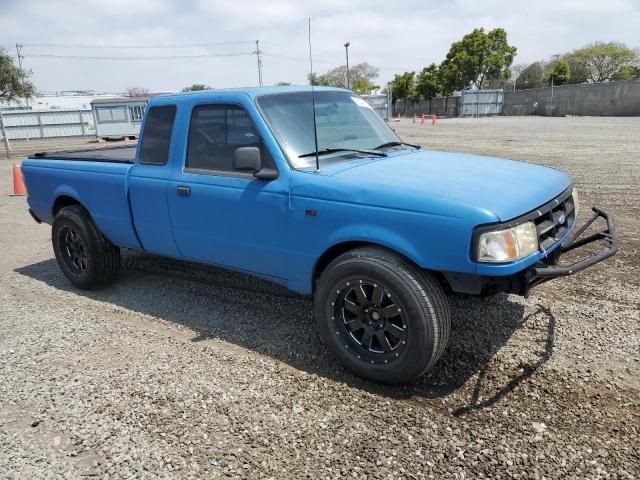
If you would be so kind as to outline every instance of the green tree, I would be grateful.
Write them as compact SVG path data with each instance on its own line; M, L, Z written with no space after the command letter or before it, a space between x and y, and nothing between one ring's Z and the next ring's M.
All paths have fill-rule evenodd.
M640 66L626 65L622 67L613 75L612 80L631 80L640 79Z
M6 102L21 99L27 99L35 96L36 92L35 86L29 79L31 72L21 69L15 65L13 59L4 49L0 48L0 101Z
M317 86L322 84L318 83L320 82L320 77L316 72L312 72L306 75L310 85L312 85Z
M516 83L516 89L525 89L536 88L544 85L544 65L542 62L538 61L525 66L520 72L515 81Z
M390 83L393 104L397 100L406 100L410 99L415 86L415 72L405 72L402 74L395 74L394 79Z
M437 96L441 91L441 78L439 68L435 63L433 63L419 72L415 81L415 91L417 95L422 97L425 99L431 99Z
M379 75L379 69L367 63L361 63L349 67L349 79L351 89L357 93L362 94L378 88L374 81ZM346 88L347 84L347 72L346 65L342 65L330 70L324 74L319 75L315 73L308 74L309 82L314 85L333 86L333 87Z
M189 92L198 91L209 90L213 88L209 86L204 84L198 83L196 83L191 85L184 88L183 88L182 92Z
M291 84L290 82L280 81L281 82L277 82L275 86L290 86Z
M479 28L466 35L459 41L452 44L448 53L440 68L442 72L442 84L444 91L449 93L455 90L460 90L472 85L481 89L486 79L503 80L509 79L511 75L509 68L513 62L517 49L508 44L506 31L500 27L485 33L484 28Z
M570 76L570 68L569 63L565 60L558 60L553 63L547 71L544 76L545 83L549 85L565 85L569 82Z
M582 59L572 53L567 53L561 57L569 64L569 72L570 76L568 84L579 84L586 83L589 78L589 71L583 62Z
M618 72L624 67L637 65L639 55L637 51L627 48L625 44L616 42L595 42L572 52L572 57L586 69L588 81L597 83L612 80L614 76Z
M366 63L359 63L349 68L349 82L352 90L357 93L368 93L372 90L379 88L374 82L380 73L380 69ZM307 77L312 85L323 85L329 87L347 88L347 65L341 65L321 75L314 73L310 73Z

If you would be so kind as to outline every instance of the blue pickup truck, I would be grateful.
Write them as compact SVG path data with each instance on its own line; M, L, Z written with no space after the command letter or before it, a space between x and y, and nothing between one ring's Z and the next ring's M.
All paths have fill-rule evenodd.
M614 254L619 246L611 217L597 207L582 228L576 228L578 196L569 176L560 171L532 164L486 157L429 151L402 141L362 98L347 90L327 88L281 87L222 90L161 96L148 102L138 147L34 154L22 163L31 214L36 221L51 224L53 249L61 270L76 287L89 290L115 281L120 267L120 249L126 248L233 269L285 285L291 290L314 295L314 312L321 335L338 358L357 374L386 384L411 381L434 365L447 345L450 329L449 293L485 295L503 292L525 295L537 284L582 270ZM561 254L598 241L600 250L561 267ZM600 218L605 225L599 230L591 226Z

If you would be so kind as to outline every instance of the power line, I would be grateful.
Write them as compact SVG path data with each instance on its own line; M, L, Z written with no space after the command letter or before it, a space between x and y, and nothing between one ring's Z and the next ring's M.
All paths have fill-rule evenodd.
M165 49L192 48L214 46L231 45L250 44L254 42L250 41L231 41L229 42L216 42L189 44L165 44L143 45L115 45L93 44L68 44L46 43L22 43L21 46L34 47L65 48L98 49Z
M261 51L261 55L271 57L294 61L303 62L308 63L308 58L299 57L284 55L268 53ZM339 63L340 62L332 61L314 60L314 63L320 63L332 65Z
M209 54L187 55L150 56L102 56L80 55L68 55L46 54L29 54L22 57L25 58L52 58L65 59L90 60L130 61L151 60L168 60L172 59L176 60L185 59L211 58L216 57L227 57L248 56L253 55L253 53L227 53Z

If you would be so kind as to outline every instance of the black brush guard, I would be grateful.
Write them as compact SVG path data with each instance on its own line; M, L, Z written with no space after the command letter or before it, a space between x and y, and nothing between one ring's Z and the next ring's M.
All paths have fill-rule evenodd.
M524 287L524 295L526 296L531 288L555 278L568 276L583 270L612 256L617 252L619 244L613 220L611 216L603 210L593 206L594 216L583 225L564 243L558 248L543 262L538 263L528 270L525 275L526 283ZM561 255L597 241L603 241L604 249L584 259L565 266L558 266L557 263ZM580 238L589 227L600 218L604 218L607 224L607 228L584 238Z

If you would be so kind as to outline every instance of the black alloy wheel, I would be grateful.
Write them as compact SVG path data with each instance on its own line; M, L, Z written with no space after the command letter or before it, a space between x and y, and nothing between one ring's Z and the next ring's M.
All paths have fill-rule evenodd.
M73 226L66 225L59 231L59 241L62 257L69 269L78 274L87 271L87 249L82 238Z
M397 298L386 288L373 280L360 278L350 280L345 282L342 289L336 290L333 303L334 311L333 317L338 333L341 329L351 344L346 347L354 349L358 358L363 358L372 363L388 363L399 357L407 341L407 319Z

